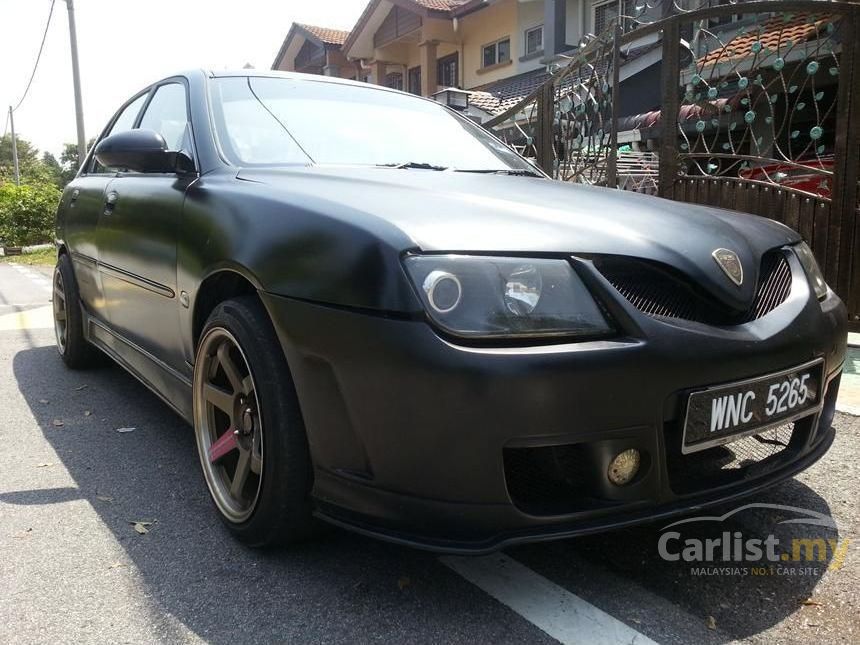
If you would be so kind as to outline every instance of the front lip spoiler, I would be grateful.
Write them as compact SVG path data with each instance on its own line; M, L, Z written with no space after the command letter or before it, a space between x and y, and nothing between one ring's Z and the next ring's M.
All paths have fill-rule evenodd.
M558 540L625 528L666 519L712 506L744 498L790 478L814 464L828 451L835 438L835 431L831 426L824 437L809 452L767 476L750 483L744 482L743 487L724 494L719 493L713 498L702 500L700 493L695 500L681 500L642 511L629 511L626 517L601 519L595 522L584 519L574 527L521 532L515 534L501 535L482 542L459 542L429 539L385 530L362 523L333 516L319 509L314 511L314 517L336 526L366 536L400 545L442 554L459 555L486 555L505 548L521 544Z

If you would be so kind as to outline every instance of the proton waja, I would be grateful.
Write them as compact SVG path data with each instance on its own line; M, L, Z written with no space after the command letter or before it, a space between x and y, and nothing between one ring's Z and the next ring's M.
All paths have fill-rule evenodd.
M57 217L58 260L53 282L58 353L71 369L86 366L99 349L135 376L193 425L203 474L219 516L239 540L258 546L306 539L320 520L386 539L448 552L484 552L515 542L558 538L646 521L737 498L797 474L824 454L835 437L831 425L846 344L846 310L823 279L812 253L796 232L768 219L618 191L553 181L481 127L436 102L367 84L297 74L198 71L167 78L132 97L111 120L62 198Z

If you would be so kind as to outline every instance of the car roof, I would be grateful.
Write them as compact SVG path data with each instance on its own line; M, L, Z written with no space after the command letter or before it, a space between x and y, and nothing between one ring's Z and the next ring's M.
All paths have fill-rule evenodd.
M356 86L400 93L405 92L366 82L315 74L310 74L295 72L266 70L243 69L239 70L209 70L204 72L209 78L246 77L279 78L309 81L342 85Z
M202 77L211 78L248 77L273 78L279 78L358 87L374 90L407 95L414 98L437 103L432 98L424 97L404 91L367 82L315 74L308 74L296 72L251 69L225 70L210 70L197 68L178 72L151 83L141 90L138 94L165 82L181 77L189 79Z

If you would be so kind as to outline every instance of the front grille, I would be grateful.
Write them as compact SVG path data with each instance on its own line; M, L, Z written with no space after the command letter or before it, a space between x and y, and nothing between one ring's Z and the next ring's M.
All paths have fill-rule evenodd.
M759 278L758 287L753 305L743 322L749 322L763 317L772 311L787 299L791 289L793 275L783 252L770 252L763 257Z
M681 495L732 484L766 475L791 460L803 446L812 428L813 415L799 421L778 426L724 445L685 455L681 453L681 434L677 426L667 428L667 467L670 486L675 493Z
M763 255L755 298L750 308L745 312L732 311L701 290L683 275L668 266L649 261L617 256L595 258L594 265L615 288L638 310L650 316L681 319L719 326L728 326L742 324L761 318L771 312L786 300L790 292L792 280L791 271L783 251L773 251Z

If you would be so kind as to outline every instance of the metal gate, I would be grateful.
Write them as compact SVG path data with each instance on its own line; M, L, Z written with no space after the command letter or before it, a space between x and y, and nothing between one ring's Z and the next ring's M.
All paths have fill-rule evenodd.
M860 5L843 2L777 0L727 3L685 10L683 1L661 0L634 6L620 2L636 15L623 15L601 34L589 36L580 49L543 86L485 125L558 179L653 193L675 200L738 210L778 220L797 230L812 247L829 283L845 302L854 328L860 329L860 159ZM647 48L662 50L659 109L634 115L620 114L624 89L619 80L625 61ZM636 140L639 150L619 150L623 142Z

